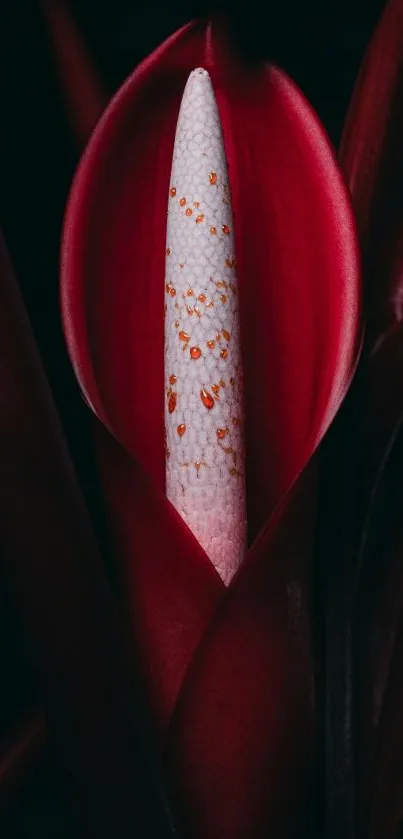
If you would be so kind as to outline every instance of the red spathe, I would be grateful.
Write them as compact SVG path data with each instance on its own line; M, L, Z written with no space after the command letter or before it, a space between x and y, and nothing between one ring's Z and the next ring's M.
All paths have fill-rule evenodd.
M93 135L75 179L66 216L62 263L62 305L65 330L73 364L86 399L113 436L99 428L99 451L104 487L124 571L125 591L146 687L167 747L168 761L187 802L193 835L221 839L261 837L274 828L277 836L289 835L298 822L297 789L310 760L309 744L312 707L312 679L309 659L308 592L315 509L314 466L298 480L338 408L354 370L359 342L359 288L355 231L346 191L327 139L315 115L293 83L276 67L245 67L232 52L222 23L197 22L181 29L137 69L112 102ZM198 65L208 70L215 90L224 134L233 207L245 382L248 513L252 548L228 591L193 536L164 497L165 465L163 415L164 384L163 305L166 213L175 129L182 94L189 74Z

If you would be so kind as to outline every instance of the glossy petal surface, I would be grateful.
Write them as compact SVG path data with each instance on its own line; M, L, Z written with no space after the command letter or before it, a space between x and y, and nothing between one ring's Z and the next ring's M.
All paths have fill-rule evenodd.
M349 386L359 343L360 290L355 230L347 194L329 143L317 118L294 84L278 68L244 66L233 52L222 23L201 21L181 29L136 70L114 99L93 135L77 174L67 211L62 258L62 308L66 335L77 376L86 398L116 441L102 429L99 447L104 486L124 569L125 591L145 681L162 732L166 733L176 705L176 712L168 738L167 760L190 807L192 827L205 837L264 836L271 825L278 836L292 835L305 809L297 788L311 764L310 745L312 702L309 620L309 581L315 511L315 465L304 471ZM164 497L164 345L163 341L166 204L179 105L189 73L199 65L209 72L218 104L230 179L240 300L242 354L245 382L247 493L250 551L227 591L204 552Z

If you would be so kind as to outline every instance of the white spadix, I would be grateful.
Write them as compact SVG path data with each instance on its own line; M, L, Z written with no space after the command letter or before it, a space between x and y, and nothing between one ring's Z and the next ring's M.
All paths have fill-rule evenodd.
M242 376L239 330L239 313L231 202L226 161L219 115L210 77L204 69L196 69L190 75L183 95L176 131L168 203L165 291L165 376L166 482L167 496L197 538L224 581L228 583L244 558L246 542L246 510L244 464Z

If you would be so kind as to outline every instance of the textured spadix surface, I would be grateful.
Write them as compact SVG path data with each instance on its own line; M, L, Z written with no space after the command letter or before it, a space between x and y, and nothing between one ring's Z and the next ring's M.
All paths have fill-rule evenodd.
M242 378L239 329L239 310L231 200L223 140L218 110L210 78L205 70L198 68L189 75L182 100L176 132L168 204L165 288L165 376L166 484L167 495L199 541L225 582L229 582L244 556L246 533L246 509L244 477Z

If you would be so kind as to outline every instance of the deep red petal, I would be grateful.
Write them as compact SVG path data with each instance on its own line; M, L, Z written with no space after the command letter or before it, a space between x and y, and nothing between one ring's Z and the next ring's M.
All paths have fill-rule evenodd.
M168 764L177 782L182 800L186 802L186 812L191 836L212 839L231 839L238 836L265 839L269 834L281 838L310 835L308 817L312 803L313 735L313 683L310 629L310 577L315 517L316 464L312 462L274 518L268 530L257 543L249 562L224 599L219 612L197 652L185 680L170 734Z

